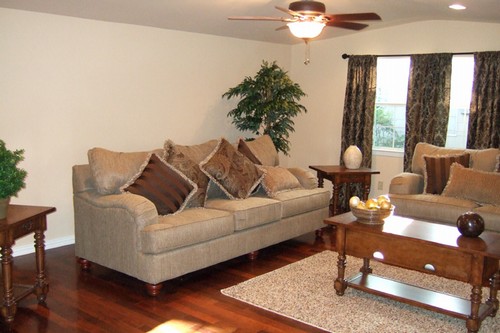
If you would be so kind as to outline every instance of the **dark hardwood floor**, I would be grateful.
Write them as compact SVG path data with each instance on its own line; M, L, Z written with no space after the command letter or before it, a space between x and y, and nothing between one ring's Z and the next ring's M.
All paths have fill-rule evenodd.
M202 332L207 333L260 332L315 333L324 331L232 299L221 294L220 290L286 265L327 249L334 249L334 230L326 228L321 240L317 239L313 233L261 250L255 262L243 256L171 281L167 284L160 296L153 298L146 295L143 283L128 276L94 264L90 272L82 272L75 259L73 245L48 250L46 254L46 270L50 286L46 304L40 306L34 296L29 296L20 302L13 326L13 332L147 332L154 329L158 333ZM34 255L14 257L14 283L31 284L34 280L34 272L35 262Z

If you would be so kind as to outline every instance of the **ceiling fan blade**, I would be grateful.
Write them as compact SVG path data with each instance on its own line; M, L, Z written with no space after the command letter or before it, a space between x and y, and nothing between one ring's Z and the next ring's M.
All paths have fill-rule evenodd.
M283 7L277 6L275 6L276 9L293 16L301 16L301 14L297 12L287 9Z
M367 27L368 27L368 25L359 23L343 21L331 21L326 23L326 25L330 27L336 27L353 30L361 30Z
M237 16L233 17L228 17L228 20L252 20L271 21L287 21L288 19L280 17L273 17L255 16Z
M349 14L325 14L324 16L334 21L354 21L373 20L381 20L381 18L378 14L374 13L353 13Z
M282 25L284 26L281 26L275 29L275 31L279 31L287 29L289 29L287 25Z

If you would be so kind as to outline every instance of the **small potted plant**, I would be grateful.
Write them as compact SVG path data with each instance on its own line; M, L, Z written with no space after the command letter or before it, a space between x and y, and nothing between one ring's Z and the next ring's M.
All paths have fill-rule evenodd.
M21 189L25 187L25 179L27 175L27 172L16 165L24 159L24 151L23 149L12 151L6 148L4 141L0 140L0 219L6 218L7 210L11 196L16 196Z
M297 102L306 95L298 84L293 82L289 77L286 71L279 67L276 62L270 63L263 61L261 68L253 78L247 77L237 86L229 89L222 97L228 99L239 96L240 100L236 107L228 113L228 116L233 118L232 122L240 131L250 131L257 135L269 134L277 150L287 155L290 149L288 140L289 132L294 132L294 123L292 118L302 112L306 113L307 109L302 105Z

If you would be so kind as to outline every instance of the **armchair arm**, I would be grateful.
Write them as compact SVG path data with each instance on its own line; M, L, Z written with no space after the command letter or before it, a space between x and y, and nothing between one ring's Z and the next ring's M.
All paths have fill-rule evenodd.
M308 170L302 168L298 168L297 167L293 168L288 168L288 169L299 181L302 186L306 189L314 189L318 187L318 180L316 176L311 172Z
M424 181L423 176L415 173L404 172L399 174L392 178L389 188L389 194L419 194L423 193L423 189Z

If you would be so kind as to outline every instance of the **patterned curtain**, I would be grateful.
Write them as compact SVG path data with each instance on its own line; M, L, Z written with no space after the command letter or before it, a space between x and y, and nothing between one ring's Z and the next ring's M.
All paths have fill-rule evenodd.
M410 171L412 158L415 146L419 142L425 142L439 146L445 146L446 140L450 100L451 71L452 63L452 54L428 54L412 55L411 60L406 111L405 149L404 154L404 171Z
M375 104L376 88L376 77L377 57L369 55L367 56L349 56L348 69L342 124L341 147L340 165L344 165L342 156L346 149L351 145L355 145L359 147L363 155L361 167L371 167L372 153L373 129ZM339 205L340 212L349 211L347 196L356 195L362 199L364 190L361 184L357 183L352 183L348 189L345 185L340 189L339 196Z
M342 154L350 145L355 145L359 147L363 154L362 167L371 167L374 116L376 87L376 72L377 60L376 56L367 55L369 56L350 56L348 64L347 82L345 96L342 126L342 135L340 163L343 165Z
M467 148L473 149L496 148L500 148L500 50L493 52L482 52L473 54L475 63L473 87L470 109L468 132Z

